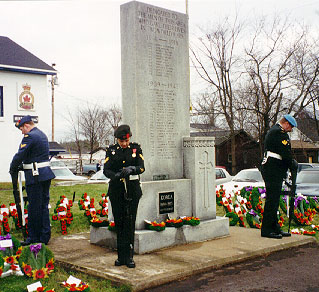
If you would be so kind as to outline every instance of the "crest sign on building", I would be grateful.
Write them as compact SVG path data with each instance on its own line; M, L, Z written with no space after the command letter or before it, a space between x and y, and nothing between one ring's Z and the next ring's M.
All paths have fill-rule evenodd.
M23 84L25 85L22 85L23 91L19 94L18 99L18 110L25 110L27 111L34 110L34 96L31 92L31 86L27 84Z

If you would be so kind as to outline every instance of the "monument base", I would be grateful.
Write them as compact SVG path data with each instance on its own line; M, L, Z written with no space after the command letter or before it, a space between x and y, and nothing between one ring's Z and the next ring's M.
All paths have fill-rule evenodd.
M163 231L160 232L147 230L136 230L135 234L134 251L137 254L141 254L154 251L159 249L190 243L203 241L225 236L229 236L229 219L226 217L218 217L215 219L201 221L199 225L193 226L185 225L179 228L168 227ZM90 243L103 246L116 249L116 233L110 231L105 227L96 228L91 226L90 237Z

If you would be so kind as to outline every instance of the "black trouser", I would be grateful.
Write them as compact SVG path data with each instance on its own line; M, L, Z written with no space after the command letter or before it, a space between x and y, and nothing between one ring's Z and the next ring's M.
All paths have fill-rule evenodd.
M273 178L267 179L264 178L266 187L266 199L263 216L261 232L264 236L272 232L280 233L280 226L278 222L278 218L277 213L279 206L280 197L282 190L282 179L278 180Z
M118 259L123 262L126 262L133 254L134 243L135 225L137 210L140 196L132 193L131 200L127 200L124 196L124 185L122 189L117 189L115 193L111 188L109 193L115 225L117 236L117 245Z
M48 206L50 198L49 193L50 185L52 180L46 180L36 184L26 185L26 189L28 200L28 238L32 243L41 242L46 244L49 242L51 235L50 219Z

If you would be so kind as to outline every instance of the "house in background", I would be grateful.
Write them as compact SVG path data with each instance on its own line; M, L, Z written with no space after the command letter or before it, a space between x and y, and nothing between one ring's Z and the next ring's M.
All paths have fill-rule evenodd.
M231 142L230 131L222 129L215 127L211 127L207 125L203 124L191 124L191 130L190 135L193 137L201 137L206 136L215 137L215 152L216 166L221 166L225 167L228 172L231 173L232 167L231 146ZM260 162L259 144L248 133L243 130L235 130L236 152L236 164L237 172L243 169L257 167Z
M3 140L1 145L0 158L1 165L0 172L0 182L7 182L11 181L9 173L9 166L13 156L18 150L19 144L23 137L20 131L15 127L15 123L24 116L30 115L35 123L50 137L51 113L51 102L48 90L48 75L53 76L57 74L56 70L7 37L0 36L0 130Z
M191 124L191 136L199 136L201 137L206 136L215 137L215 152L216 166L224 166L230 174L232 168L231 161L232 163L231 150L231 142L230 131L215 127L211 127L205 124ZM236 166L237 172L243 169L257 167L259 167L261 161L261 157L259 145L259 142L257 141L244 130L235 130L236 152ZM290 135L293 156L299 163L304 162L319 162L319 143L315 142L300 131L299 128L294 128Z

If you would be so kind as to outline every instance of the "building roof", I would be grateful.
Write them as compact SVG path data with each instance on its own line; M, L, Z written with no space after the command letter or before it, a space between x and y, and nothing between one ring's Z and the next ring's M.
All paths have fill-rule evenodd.
M56 70L22 47L7 37L0 36L0 70L12 71L45 75L56 75Z
M319 148L318 144L310 142L303 141L299 140L291 140L291 148L294 149L302 149L315 150L319 150Z

